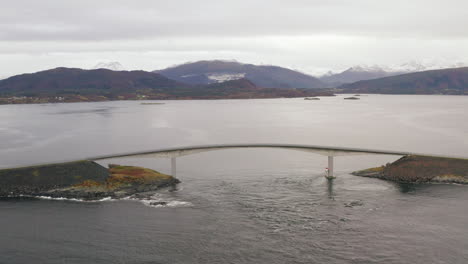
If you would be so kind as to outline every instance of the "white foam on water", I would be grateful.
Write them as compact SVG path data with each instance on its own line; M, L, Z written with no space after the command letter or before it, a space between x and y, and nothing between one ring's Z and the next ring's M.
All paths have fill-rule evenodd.
M169 201L165 203L167 204L159 204L153 205L150 203L155 202L159 202L161 201L151 200L142 200L141 202L146 205L152 207L158 208L159 207L189 207L193 205L189 202L181 201Z
M111 197L106 197L104 198L103 198L97 201L103 202L101 201L115 201L119 199L114 199Z
M88 200L73 198L58 197L44 196L30 196L32 197L45 200L49 200L64 201L84 202L98 202L111 201L115 201L119 199L114 199L110 197L106 197L98 200Z
M19 195L22 197L30 197L45 200L63 201L80 202L85 202L92 203L97 202L122 201L136 201L142 203L147 206L155 208L168 207L172 208L179 207L189 207L193 205L193 204L189 202L183 201L174 200L170 198L161 198L157 194L147 198L138 198L130 196L118 199L114 199L111 197L107 197L97 200L89 200L73 198L58 197L44 196L31 196Z
M168 207L172 208L179 207L189 207L194 205L190 202L174 200L170 198L164 198L158 197L158 195L157 194L147 198L142 198L126 197L121 199L124 200L128 200L137 201L147 206L155 208L159 208Z

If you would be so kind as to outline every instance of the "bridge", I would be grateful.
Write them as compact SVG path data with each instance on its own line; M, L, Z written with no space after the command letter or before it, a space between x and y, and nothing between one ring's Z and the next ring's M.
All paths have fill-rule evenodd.
M433 155L405 152L367 149L324 146L308 145L280 144L224 144L222 145L207 145L193 146L169 148L156 150L108 155L87 158L87 160L95 161L114 158L133 157L143 157L166 158L171 158L171 170L172 176L176 177L176 160L178 157L190 155L203 152L227 149L261 148L276 148L293 150L317 154L325 156L328 158L328 168L326 178L334 178L334 157L340 156L373 154L382 155L393 155L404 156L408 155L433 156Z

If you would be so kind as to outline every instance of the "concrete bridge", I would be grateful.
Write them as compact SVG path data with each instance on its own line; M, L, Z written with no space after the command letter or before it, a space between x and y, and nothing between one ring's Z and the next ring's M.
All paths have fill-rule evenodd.
M171 158L171 171L173 176L176 177L176 158L179 157L203 152L227 149L252 148L276 148L293 150L318 154L328 157L328 168L326 178L334 178L334 157L340 156L374 154L383 155L394 155L403 156L408 155L431 156L431 155L406 152L353 148L333 147L327 146L305 145L283 144L224 144L222 145L204 145L198 146L178 147L147 151L100 156L88 158L87 160L95 161L114 158L131 157L144 157L167 158Z

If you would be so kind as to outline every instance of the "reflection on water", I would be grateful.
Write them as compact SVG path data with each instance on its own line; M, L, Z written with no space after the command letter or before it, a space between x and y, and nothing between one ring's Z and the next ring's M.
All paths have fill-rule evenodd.
M54 115L68 115L87 114L99 114L105 116L109 116L111 115L113 110L118 109L118 107L112 107L108 107L94 108L90 109L86 108L82 109L70 110L56 111L50 112L47 114Z
M334 200L334 196L335 196L333 188L334 180L333 178L327 178L327 191L329 199L330 199Z
M421 184L405 183L395 183L395 184L398 188L399 191L403 193L407 193L415 191L418 189L418 186L422 186L425 184Z

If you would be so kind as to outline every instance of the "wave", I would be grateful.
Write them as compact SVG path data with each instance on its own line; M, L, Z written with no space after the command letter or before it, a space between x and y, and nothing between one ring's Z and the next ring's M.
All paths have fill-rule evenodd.
M189 207L193 205L193 204L189 202L183 201L174 200L170 198L160 198L157 194L146 198L139 198L131 196L126 197L118 199L115 199L111 197L107 197L97 200L89 200L74 198L57 197L45 196L20 196L23 197L28 197L40 199L45 200L65 201L80 202L88 202L93 203L97 202L122 201L136 201L141 203L147 206L155 208L168 207L174 208L175 207Z
M111 197L107 197L97 200L88 200L73 198L58 197L44 196L32 196L30 197L46 200L50 200L65 201L84 202L97 202L112 201L116 201L119 199L114 199Z
M128 197L121 199L124 200L128 200L137 201L147 206L155 208L170 207L174 208L175 207L189 207L193 205L193 204L189 202L183 201L174 200L170 198L162 198L157 196L159 195L153 195L153 196L146 198L142 198Z
M174 201L162 202L155 200L141 200L141 202L145 205L152 207L189 207L193 205L189 202L181 201Z

